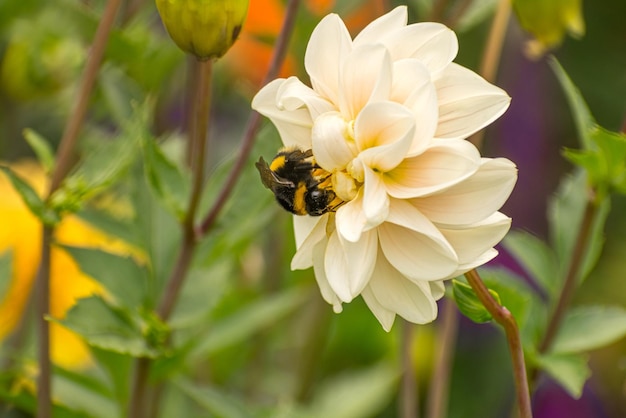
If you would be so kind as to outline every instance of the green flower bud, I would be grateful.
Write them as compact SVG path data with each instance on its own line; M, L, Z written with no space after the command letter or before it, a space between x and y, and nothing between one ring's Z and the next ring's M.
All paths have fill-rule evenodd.
M539 57L547 51L560 45L567 31L572 36L578 38L584 36L585 26L582 13L582 0L514 0L513 5L515 12L522 27L536 38L527 45L527 52L532 57Z
M184 51L192 54L201 59L218 58L225 54L235 41L239 34L246 16L249 0L156 0L158 11L169 34L176 44Z

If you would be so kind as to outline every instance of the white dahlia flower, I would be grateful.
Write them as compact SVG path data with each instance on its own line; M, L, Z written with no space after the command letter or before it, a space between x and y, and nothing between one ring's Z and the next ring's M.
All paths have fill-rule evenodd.
M452 62L458 51L457 38L451 30L438 23L407 24L407 9L403 5L374 21L352 40L341 18L334 14L327 15L313 31L305 54L305 66L313 87L308 87L295 77L273 80L253 98L252 107L272 121L278 130L284 145L312 151L314 162L332 178L328 186L342 202L337 209L319 216L294 216L297 251L292 261L291 269L305 269L312 266L323 297L339 313L343 305L360 294L386 331L391 328L396 314L413 323L428 323L437 317L436 301L444 295L443 282L485 263L498 254L494 247L509 230L511 220L498 211L511 193L517 177L516 165L505 158L481 158L478 150L466 138L495 120L507 109L510 99L504 91L492 85L470 70Z

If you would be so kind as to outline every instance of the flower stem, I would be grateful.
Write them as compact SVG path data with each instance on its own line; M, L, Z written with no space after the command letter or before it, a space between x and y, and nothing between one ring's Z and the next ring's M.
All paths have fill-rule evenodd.
M51 401L51 372L50 347L50 332L47 317L50 311L50 275L51 261L50 259L53 228L49 226L43 226L42 237L41 259L37 281L37 287L35 297L36 313L37 317L38 349L39 374L37 382L37 418L47 418L51 417L52 408Z
M487 37L487 41L481 62L479 72L484 79L490 82L496 81L495 79L502 51L511 11L511 4L510 0L500 0L489 33ZM480 148L484 138L484 129L471 136L470 140L476 147Z
M434 367L429 388L426 418L438 418L447 416L447 407L448 401L453 348L455 347L458 327L458 317L455 305L450 299L443 299L443 305L442 322L438 328L435 352L436 354Z
M62 181L74 165L74 151L78 138L78 134L85 118L90 96L103 58L109 35L113 25L115 17L122 0L108 0L107 4L97 29L93 43L87 60L75 105L71 116L66 125L57 153L56 163L52 178L49 195L57 190Z
M549 350L555 338L574 293L577 283L590 236L593 229L594 222L597 212L597 204L591 192L585 208L579 232L575 243L566 275L563 287L556 306L549 319L547 328L539 347L539 352L544 353Z
M253 111L248 120L239 153L231 171L212 207L202 222L197 233L200 236L204 236L213 226L221 210L228 199L247 162L248 158L253 146L258 131L261 125L261 115L257 112ZM277 76L280 68L284 60L291 35L295 24L295 20L300 0L289 0L279 37L276 42L270 66L267 72L262 84L266 84Z
M75 106L66 124L57 152L56 162L47 196L48 200L60 186L63 180L73 167L74 163L74 152L78 139L78 135L86 114L89 100L104 54L105 47L119 7L122 0L109 0L99 23L83 74ZM43 226L42 241L41 262L37 284L36 304L37 316L38 350L39 372L37 383L37 418L50 418L52 413L51 396L51 381L50 332L47 317L50 313L50 263L51 245L54 234L54 228L49 226Z
M198 240L195 234L195 227L194 222L204 182L204 170L208 137L208 130L211 96L212 61L198 61L196 85L196 93L193 106L194 112L194 124L191 134L191 151L192 188L186 215L182 222L183 236L182 246L159 305L157 309L157 313L163 322L168 320L174 309L192 261L195 248ZM147 384L151 360L147 358L138 358L135 367L128 416L134 418L139 418L146 415Z
M403 418L419 418L418 392L417 381L415 374L415 369L412 354L415 326L407 321L403 321L401 340L401 350L402 374L400 398L400 416Z
M504 328L506 335L510 353L511 353L518 406L520 414L520 418L532 418L532 412L529 391L528 381L525 364L524 355L519 330L515 319L508 309L498 303L492 296L482 281L476 270L472 270L464 274L468 282L481 302L496 321Z

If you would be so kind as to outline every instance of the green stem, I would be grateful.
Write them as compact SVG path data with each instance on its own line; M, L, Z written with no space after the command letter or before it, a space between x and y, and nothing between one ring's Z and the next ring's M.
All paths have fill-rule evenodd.
M511 12L511 4L510 0L500 0L497 10L492 23L480 66L479 73L486 81L494 82L500 60L505 37ZM484 129L472 135L469 139L477 148L481 147L484 137Z
M192 186L190 199L186 215L182 223L183 235L183 242L176 263L168 281L160 303L157 309L158 316L165 322L169 319L174 309L185 280L193 258L193 254L198 241L195 232L194 222L204 182L204 171L208 134L211 93L212 61L199 61L196 83L196 93L192 107L195 111L191 142L192 156L191 154ZM146 358L139 358L136 363L132 386L128 417L139 418L146 415L147 407L147 383L151 360ZM153 399L154 403L159 400Z
M401 352L402 374L400 397L400 416L403 418L419 418L418 388L413 359L413 339L415 330L415 326L411 323L407 321L403 321L402 327L401 344Z
M42 238L41 259L37 281L37 287L35 295L35 300L37 320L39 374L37 382L37 418L47 418L51 417L52 410L51 399L51 374L50 345L50 332L47 317L50 311L50 291L51 245L53 230L50 226L42 226Z
M577 284L585 254L592 231L598 207L592 193L591 194L585 208L579 232L575 243L562 290L558 300L557 305L551 315L543 338L539 346L539 352L544 353L549 350L556 336L565 314L571 302Z
M212 60L198 61L196 92L193 109L195 122L192 134L191 148L192 154L190 157L192 176L192 186L190 200L186 217L184 221L184 228L190 236L194 234L195 219L204 183L205 164L208 139L211 98L211 83L213 64Z
M57 157L50 188L50 195L59 188L62 181L74 165L74 153L80 129L84 121L90 98L104 54L110 32L113 26L115 17L122 0L109 0L107 4L97 29L94 40L87 60L75 105L71 116L66 125L57 153Z
M499 304L492 296L482 281L476 270L472 270L464 274L468 282L481 302L496 321L504 328L506 335L510 353L511 353L518 406L520 414L520 418L532 418L532 411L530 399L528 381L521 338L517 324L515 319L509 310Z
M231 171L212 207L202 222L198 230L198 235L203 236L211 229L226 202L230 196L246 164L254 143L256 136L261 125L261 118L259 112L252 112L248 120L244 136L239 153ZM266 84L277 76L286 55L289 42L295 24L295 20L300 0L289 0L279 38L277 39L270 66L262 84Z
M49 189L47 199L59 188L63 180L73 167L74 163L74 152L78 139L78 135L86 114L89 100L104 54L105 49L121 0L109 0L97 29L87 62L83 74L75 106L67 123L57 151L56 162ZM47 317L50 313L50 263L51 243L55 228L43 225L41 263L37 286L36 306L37 311L38 355L40 373L37 382L37 418L50 418L52 413L51 396L51 389L50 331Z
M451 299L443 299L443 303L442 322L437 329L434 370L432 374L429 389L426 418L438 418L447 416L447 408L449 393L450 377L451 373L454 348L456 344L457 333L458 329L458 318L456 306Z

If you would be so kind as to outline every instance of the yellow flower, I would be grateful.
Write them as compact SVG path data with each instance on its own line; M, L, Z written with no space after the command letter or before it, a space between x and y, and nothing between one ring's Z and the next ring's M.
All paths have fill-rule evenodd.
M0 229L0 254L10 252L12 259L12 271L10 283L5 294L0 296L0 341L4 339L18 326L24 314L27 302L34 285L40 260L41 242L41 223L26 207L6 176L0 176L0 218L2 222ZM70 256L59 247L53 247L51 254L51 279L50 286L51 316L61 319L77 299L96 293L104 293L102 286L92 278L81 272L78 266ZM67 216L58 226L54 239L59 244L100 248L109 252L127 254L131 252L129 247L119 240L110 237L74 216ZM91 359L87 345L77 334L53 322L50 327L52 360L61 367L72 368L85 367L90 364ZM41 167L34 162L22 162L11 167L42 195L48 181Z

